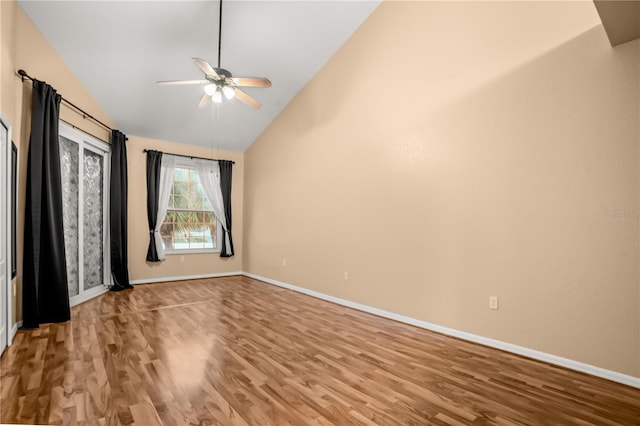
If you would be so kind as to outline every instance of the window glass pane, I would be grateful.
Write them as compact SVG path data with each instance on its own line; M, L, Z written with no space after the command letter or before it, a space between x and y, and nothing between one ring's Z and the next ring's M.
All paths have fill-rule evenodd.
M185 182L189 180L189 170L181 168L176 168L175 171L175 181L180 181Z
M79 293L79 222L78 218L79 198L79 148L78 144L64 137L60 137L59 140L63 205L63 225L69 296L77 296Z
M217 239L217 227L216 223L211 223L209 226L210 243L212 247L216 247Z
M209 212L204 212L203 215L203 221L208 224L215 223L215 217L213 213Z
M205 213L204 216L204 222L207 224L209 231L212 247L216 247L217 237L217 223L215 217L213 213Z
M86 149L84 149L84 175L83 182L84 186L83 197L83 254L84 276L83 282L85 290L102 285L104 280L103 263L104 254L103 221L103 156Z
M177 209L188 209L189 205L188 198L184 196L176 196L175 199L175 206L173 206Z
M182 226L186 226L188 222L189 212L187 211L175 211L175 221L178 225Z
M173 187L173 194L178 195L183 195L188 196L189 194L189 183L187 182L181 182L175 181Z
M204 208L203 201L202 191L200 189L199 185L195 184L191 186L190 195L190 208L198 210L202 210Z
M165 221L160 229L160 233L165 249L174 249L173 242L173 235L174 223L168 223Z

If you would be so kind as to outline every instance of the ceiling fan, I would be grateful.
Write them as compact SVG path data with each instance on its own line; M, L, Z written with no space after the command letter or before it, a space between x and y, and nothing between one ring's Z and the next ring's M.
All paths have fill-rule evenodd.
M198 58L192 58L195 64L204 74L204 79L198 80L183 80L157 81L156 84L161 85L204 85L204 93L198 105L201 108L205 107L211 99L215 103L221 103L223 96L228 99L235 98L248 105L256 109L262 107L259 102L240 89L240 87L253 87L266 88L271 86L271 82L268 78L252 77L233 77L229 71L220 67L221 45L222 19L222 0L220 0L219 21L218 48L218 65L215 69L205 60Z

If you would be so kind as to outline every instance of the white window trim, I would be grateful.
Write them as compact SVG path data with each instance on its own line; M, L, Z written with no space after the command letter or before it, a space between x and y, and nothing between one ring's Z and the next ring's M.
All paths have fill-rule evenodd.
M180 255L195 254L216 253L220 253L222 248L222 236L224 232L220 222L212 210L206 210L206 212L213 213L216 220L216 248L193 248L185 249L165 248L165 255ZM176 156L175 168L178 169L178 168L195 170L195 165L192 159L184 157L180 157ZM168 208L167 212L171 211L171 208Z
M176 255L195 254L218 253L222 252L220 248L211 249L203 248L196 248L192 249L167 249L165 252L166 255L171 256Z

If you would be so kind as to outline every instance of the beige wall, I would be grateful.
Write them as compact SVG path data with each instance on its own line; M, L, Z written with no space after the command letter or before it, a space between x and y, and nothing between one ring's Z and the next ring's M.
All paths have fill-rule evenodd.
M243 153L222 151L218 153L210 148L199 147L130 136L127 145L129 176L129 270L131 280L142 280L160 277L169 277L202 275L242 271L243 176ZM232 218L235 256L231 258L220 258L218 253L183 255L185 261L181 262L181 255L168 254L163 262L154 263L145 261L149 240L148 223L146 209L146 156L143 152L144 149L152 149L165 152L209 158L217 158L234 161L232 180Z
M430 322L640 377L639 210L639 40L611 49L592 2L384 2L245 153L244 271ZM500 310L489 310L487 300L493 295L500 297ZM615 216L624 210L632 216Z

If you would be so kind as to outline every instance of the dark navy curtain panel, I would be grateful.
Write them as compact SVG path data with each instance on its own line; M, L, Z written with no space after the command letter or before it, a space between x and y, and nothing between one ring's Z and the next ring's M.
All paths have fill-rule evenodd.
M226 238L222 238L222 247L220 257L230 257L234 256L234 251L232 235L232 220L231 199L232 177L232 173L233 161L218 160L220 172L220 183L226 219L226 230L229 241L229 248L226 244Z
M28 156L23 265L23 328L37 328L42 323L63 322L70 319L70 311L65 252L63 224L62 197L58 126L61 97L49 84L33 79L33 99L31 132Z
M147 150L146 174L147 182L147 210L150 240L146 258L150 262L160 262L156 246L155 233L158 213L160 178L162 158L162 152L151 150Z
M110 290L117 291L133 288L129 281L128 262L128 221L127 217L128 207L127 201L128 193L128 180L127 169L126 136L118 130L112 130L111 137L111 160L110 183L110 248L111 270L114 283Z

